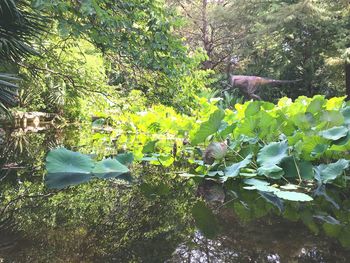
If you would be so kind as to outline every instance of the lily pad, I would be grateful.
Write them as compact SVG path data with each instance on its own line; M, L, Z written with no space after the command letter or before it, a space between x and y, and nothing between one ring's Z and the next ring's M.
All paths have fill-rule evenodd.
M317 175L323 183L328 183L334 180L343 173L343 171L349 167L349 161L344 159L341 159L337 161L338 162L327 164L321 164L315 168L315 170Z
M260 175L263 175L269 178L274 179L281 179L284 174L284 172L282 168L276 165L267 165L265 166L260 167L257 169L257 173Z
M338 127L333 127L327 130L321 131L319 134L323 137L327 139L335 141L346 136L348 132L348 130L346 127L342 126L336 126Z
M312 197L306 194L297 192L287 191L276 191L275 194L278 197L286 200L295 201L304 201L304 202L308 201L312 201L313 199Z
M250 154L247 157L240 162L232 164L232 165L227 167L224 172L225 172L225 176L223 177L222 178L223 181L225 181L229 178L232 178L238 176L240 169L246 167L249 163L250 165L251 160L253 156L254 155Z
M254 186L269 185L269 182L253 178L249 178L251 179L245 179L244 182L246 184Z
M112 159L108 158L110 159L105 159L98 162L97 162L95 167L92 172L97 177L106 179L109 178L115 178L121 175L129 172L129 169L124 165L115 159Z
M344 123L348 125L349 123L350 125L350 106L349 106L345 107L345 108L341 110L341 112L344 118Z
M254 186L244 186L243 188L247 190L257 190L263 192L270 192L274 193L279 190L278 189L272 186L266 185L258 185Z
M285 158L289 155L287 155L288 145L286 141L281 141L283 142L273 142L263 147L259 152L257 158L257 162L262 166L270 166L278 164Z
M94 164L92 160L89 156L82 154L78 152L74 152L66 149L62 147L63 148L58 148L53 150L49 152L46 158L46 168L49 173L64 173L77 174L81 173L84 174L88 174L92 171Z
M285 175L285 177L290 178L298 178L300 173L301 178L303 179L310 180L314 178L313 166L311 162L305 161L301 161L301 162L296 160L295 163L293 157L287 157L282 161L281 166L283 168Z

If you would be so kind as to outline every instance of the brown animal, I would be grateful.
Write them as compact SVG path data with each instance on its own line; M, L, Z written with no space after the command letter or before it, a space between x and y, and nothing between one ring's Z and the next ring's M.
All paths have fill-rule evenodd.
M230 84L233 86L238 86L239 88L244 94L248 99L256 99L261 100L261 99L255 92L258 88L259 86L264 85L271 84L275 84L292 83L300 81L301 80L278 80L260 77L256 76L236 75L230 75L229 80Z

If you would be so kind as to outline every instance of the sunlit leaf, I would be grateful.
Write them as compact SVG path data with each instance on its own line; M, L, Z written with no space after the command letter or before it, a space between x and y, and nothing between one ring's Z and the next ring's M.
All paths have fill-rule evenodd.
M274 192L277 197L287 200L292 201L312 201L313 199L312 197L306 194L297 192L287 191L277 191L275 192Z
M89 156L76 152L71 151L64 148L58 148L49 152L46 158L46 168L49 174L50 173L83 173L87 174L91 172L93 168L94 164L92 160Z
M288 156L287 154L288 146L287 142L283 141L281 142L273 142L263 147L259 152L257 158L257 162L262 166L271 166L277 164L279 164L282 160Z
M344 124L348 124L346 125L350 124L350 106L348 106L346 107L341 110L341 112L344 118Z
M315 114L319 113L322 109L323 108L326 101L326 100L323 95L315 95L313 99L308 106L306 111Z
M199 129L194 135L191 139L191 143L192 145L196 145L205 141L205 140L208 136L217 132L226 113L222 110L218 110L213 113L210 116L208 121L204 122L201 124Z
M274 179L280 179L284 174L284 172L282 168L276 165L264 165L266 166L259 167L257 170L257 171L259 175L263 175L269 178Z
M237 176L239 173L240 169L245 167L250 164L253 154L249 154L246 158L241 161L242 162L235 163L227 167L224 172L226 176L222 177L222 181L226 181L228 178L232 178Z
M320 120L328 123L328 125L333 126L339 126L343 124L344 122L344 118L342 114L338 111L332 110L328 111L324 111L321 113Z
M153 141L149 141L143 146L142 153L151 153L155 152L155 148L158 141L159 140L155 140Z
M96 163L96 164L93 170L93 174L100 178L105 178L103 179L112 178L117 178L122 175L129 172L129 169L124 165L115 159L105 159ZM120 179L124 179L129 178L124 176Z
M327 130L321 131L319 134L323 137L330 140L338 140L346 136L348 132L348 130L347 128L343 126L338 126L340 127L333 127Z
M321 164L317 166L315 170L318 175L323 183L328 183L334 180L343 173L345 169L349 168L349 160L341 159L337 161L338 162L327 164Z

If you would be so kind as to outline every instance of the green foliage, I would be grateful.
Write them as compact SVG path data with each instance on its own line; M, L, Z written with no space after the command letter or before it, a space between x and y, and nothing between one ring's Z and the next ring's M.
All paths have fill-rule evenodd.
M185 159L195 166L191 173L184 176L205 177L223 182L233 180L238 181L245 178L259 178L274 182L272 187L269 182L265 185L252 185L245 189L262 191L270 193L269 199L281 198L292 201L311 201L309 195L293 191L311 191L306 186L310 181L316 184L329 183L344 184L348 166L348 161L344 159L337 160L346 156L350 146L348 135L349 131L343 113L346 117L347 104L343 102L344 97L327 99L321 96L315 96L314 98L300 97L294 102L287 98L282 98L275 106L266 102L249 102L235 105L236 111L227 110L223 111L216 108L217 100L213 99L211 103L198 97L201 107L194 111L195 115L200 121L190 116L179 116L166 109L166 118L162 118L164 107L157 108L159 113L150 111L139 114L129 114L118 116L118 120L133 126L133 130L151 135L146 136L141 134L137 136L143 143L148 150L134 150L138 160L147 160L154 164L168 166L178 158ZM226 138L231 142L222 162L206 165L200 160L207 158L209 148ZM200 147L210 141L214 141L204 150L197 152L196 148L184 146L179 148L180 140L175 138L173 142L169 142L169 138L181 137L187 139L189 134L191 144ZM148 147L148 143L157 141L157 147ZM151 154L151 158L142 159L144 154ZM290 188L290 183L295 183L300 187ZM166 138L161 137L166 130ZM170 118L177 123L167 121ZM174 143L176 144L176 151L174 152ZM176 156L170 154L175 152Z
M9 74L1 73L0 74L0 114L1 112L7 114L8 114L8 107L13 106L15 106L17 102L17 95L18 87L17 85L12 83L14 81L18 81L19 79Z
M191 139L191 141L192 145L196 145L200 143L204 142L207 137L218 131L219 127L220 129L221 122L225 116L224 111L220 110L216 110L212 115L211 114L208 121L204 122L200 125L199 130L195 133Z
M13 60L18 61L26 55L37 54L35 50L32 47L31 40L35 37L44 32L47 19L40 15L32 9L26 0L12 1L14 0L4 0L0 2L0 55L2 59L10 61Z

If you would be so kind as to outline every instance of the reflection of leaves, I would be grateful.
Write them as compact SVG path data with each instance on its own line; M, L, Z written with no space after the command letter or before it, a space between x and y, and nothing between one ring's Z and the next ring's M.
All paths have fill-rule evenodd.
M140 189L144 195L145 193L145 195L150 198L158 196L164 196L169 194L170 190L169 186L167 184L160 182L158 184L154 185L149 183L145 183L141 184Z
M217 219L213 213L206 205L203 201L198 201L194 206L192 209L192 215L195 221L197 228L208 238L212 239L217 235L219 231Z
M278 208L280 212L283 212L284 210L284 205L282 200L272 193L267 192L263 192L259 191L259 194L268 202L272 204Z
M66 187L83 183L88 181L92 179L92 175L85 173L72 173L63 172L59 173L48 173L45 178L45 182L48 188L62 189Z
M329 224L338 225L340 224L340 221L329 215L314 215L313 217L321 220Z
M324 223L322 226L327 236L334 237L334 238L338 237L341 231L342 227L341 225L337 224Z
M350 229L348 225L346 226L344 226L340 232L339 237L338 237L341 244L345 247L350 247Z
M314 196L322 196L335 207L335 208L340 209L340 206L336 203L334 199L329 196L326 191L326 186L321 184L320 184L316 190L314 192Z

